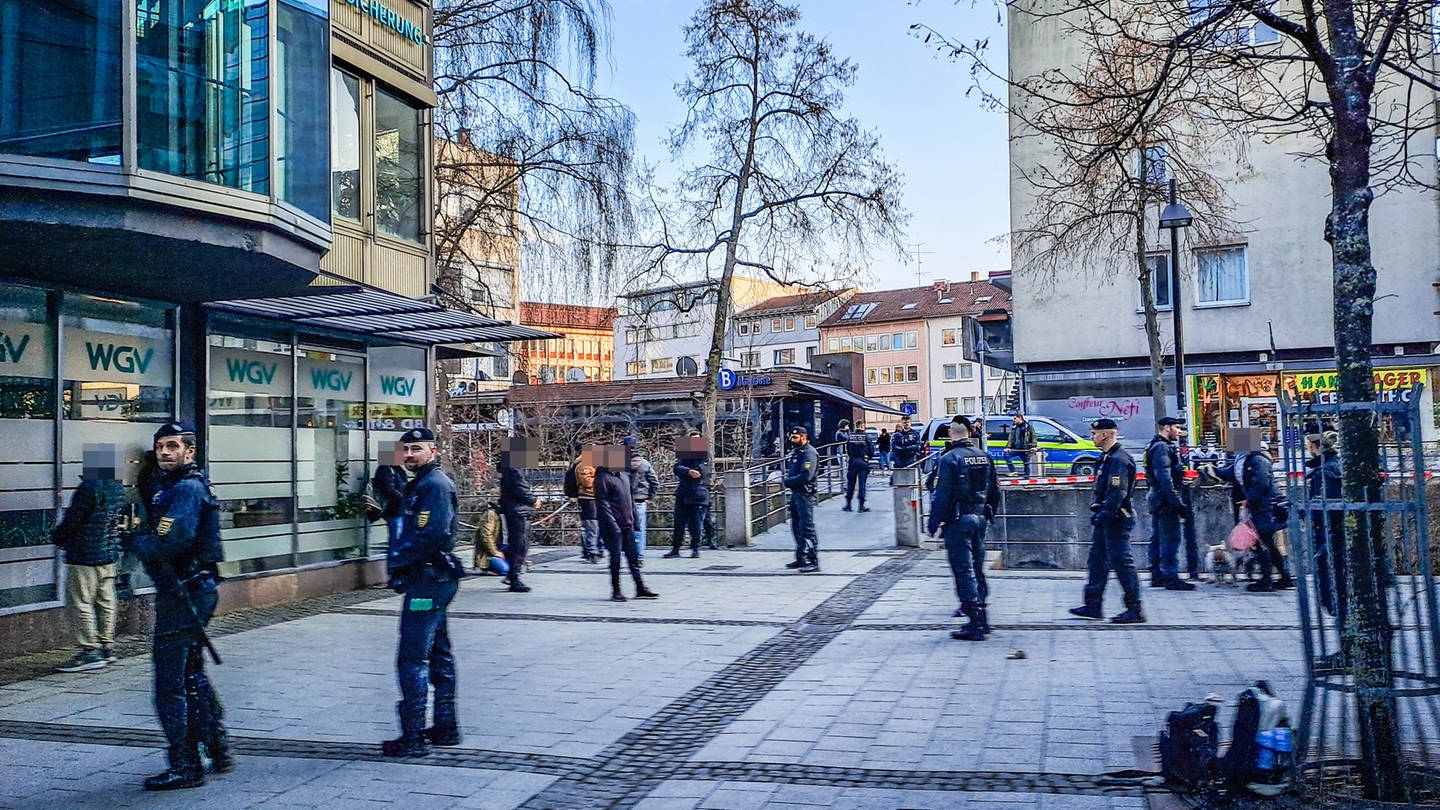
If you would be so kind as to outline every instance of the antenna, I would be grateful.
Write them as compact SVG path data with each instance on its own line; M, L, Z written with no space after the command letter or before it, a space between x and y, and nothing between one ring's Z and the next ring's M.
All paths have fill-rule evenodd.
M922 273L921 269L922 261L921 257L924 255L932 255L934 251L922 251L921 249L927 243L915 243L913 252L915 256L916 270L917 286L924 286L922 278Z

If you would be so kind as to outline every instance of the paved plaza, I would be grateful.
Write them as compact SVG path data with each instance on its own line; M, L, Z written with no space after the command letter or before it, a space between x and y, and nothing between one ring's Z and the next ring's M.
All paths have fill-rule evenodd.
M463 744L418 760L383 760L377 742L396 735L394 658L398 599L390 591L367 591L221 617L214 626L225 664L213 668L240 766L198 790L147 795L139 780L164 768L163 742L150 701L151 666L143 640L128 641L118 664L93 673L43 674L61 655L29 656L0 666L0 808L236 807L297 808L762 808L1142 808L1155 785L1150 746L1165 712L1215 692L1228 698L1261 677L1296 707L1303 664L1293 595L1247 594L1207 585L1192 594L1146 589L1147 626L1123 627L1072 620L1065 611L1080 602L1081 574L991 571L993 637L983 644L951 641L955 597L942 551L895 549L888 488L880 487L867 514L842 513L836 498L818 509L823 573L788 573L789 527L776 527L749 549L662 560L663 548L651 548L644 573L660 600L610 604L606 569L580 563L577 549L542 550L527 595L504 593L495 577L466 579L449 616L460 672ZM1106 612L1120 612L1119 594L1112 583Z

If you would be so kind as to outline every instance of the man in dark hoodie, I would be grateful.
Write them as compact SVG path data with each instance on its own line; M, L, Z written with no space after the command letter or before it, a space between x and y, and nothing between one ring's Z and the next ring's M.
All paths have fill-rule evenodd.
M52 541L63 550L66 564L65 583L65 604L80 648L76 656L56 669L61 672L79 672L102 668L116 659L111 649L114 637L117 603L115 587L116 564L120 556L120 539L127 522L125 490L116 475L122 460L114 444L88 445L84 448L82 477L62 520L52 534Z
M504 521L507 543L505 555L509 570L509 592L527 593L532 589L520 580L528 550L528 519L541 503L529 487L525 470L539 466L538 447L535 440L527 437L513 437L507 441L502 451L499 502Z
M380 457L385 463L378 466L372 480L372 488L382 507L381 516L387 526L387 543L392 544L396 541L402 529L403 521L402 511L404 490L409 478L402 464L401 455L395 443L387 442L381 446Z
M698 558L700 544L704 535L704 523L710 500L709 486L711 469L708 445L696 432L677 441L675 450L677 458L673 471L677 479L672 540L672 550L664 556L668 558L680 558L686 531L691 534L691 558Z
M582 454L582 459L595 467L594 492L602 539L609 553L610 575L612 590L611 601L620 602L628 601L620 589L620 556L623 551L635 585L635 597L641 599L654 599L659 595L647 588L640 573L633 532L636 521L628 461L625 448L619 445L591 445Z

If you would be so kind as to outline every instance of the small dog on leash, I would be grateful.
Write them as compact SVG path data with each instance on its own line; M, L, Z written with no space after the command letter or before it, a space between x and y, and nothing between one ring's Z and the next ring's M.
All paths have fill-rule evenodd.
M1210 545L1205 556L1205 566L1213 582L1219 585L1238 586L1238 574L1239 566L1236 558L1239 554L1228 549L1225 544ZM1224 582L1228 576L1229 582Z

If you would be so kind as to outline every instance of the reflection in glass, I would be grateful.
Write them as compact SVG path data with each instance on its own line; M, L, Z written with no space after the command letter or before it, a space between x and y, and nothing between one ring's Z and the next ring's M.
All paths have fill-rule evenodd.
M65 337L62 404L64 418L74 420L112 420L136 422L163 422L174 418L174 340L169 311L137 303L74 295L66 297L62 321Z
M357 78L333 68L331 74L331 190L334 216L358 221L360 214L360 86Z
M115 0L69 0L63 3L28 0L0 0L0 152L118 165L121 145L121 7Z
M375 220L378 229L387 234L411 241L421 241L421 211L422 205L420 119L419 112L391 94L377 89L375 96Z
M298 564L302 565L359 556L364 552L363 512L367 470L364 423L365 413L364 393L365 364L364 357L320 351L301 350L298 409L297 454L299 461L297 519L300 536Z
M277 184L281 198L322 220L328 221L330 208L328 181L329 145L327 141L329 100L326 95L329 82L329 30L326 18L299 7L291 0L281 0L277 5L276 86L276 127L275 136Z

